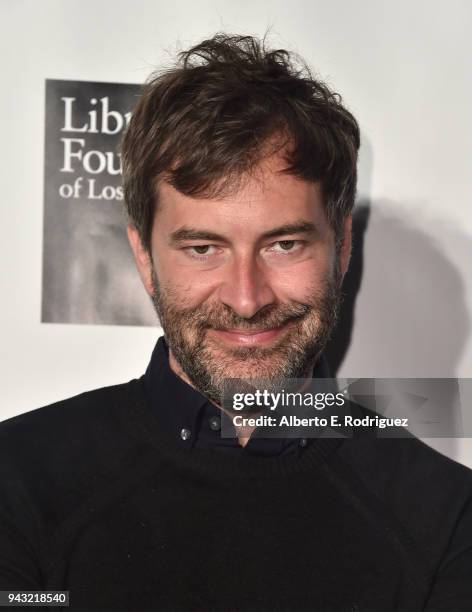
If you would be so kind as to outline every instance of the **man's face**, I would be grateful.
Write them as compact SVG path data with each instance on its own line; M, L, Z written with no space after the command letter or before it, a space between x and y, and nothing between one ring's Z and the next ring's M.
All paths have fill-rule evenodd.
M134 228L129 226L129 237L143 282L152 298L169 346L171 367L186 380L215 402L220 404L224 381L229 378L264 379L296 378L309 376L315 360L324 347L334 325L340 300L342 278L346 270L350 252L350 218L345 222L343 247L338 255L335 249L335 238L324 211L319 186L276 171L284 167L282 157L278 155L265 160L237 193L219 200L184 196L164 181L159 185L159 206L154 220L151 243L152 258L144 251Z

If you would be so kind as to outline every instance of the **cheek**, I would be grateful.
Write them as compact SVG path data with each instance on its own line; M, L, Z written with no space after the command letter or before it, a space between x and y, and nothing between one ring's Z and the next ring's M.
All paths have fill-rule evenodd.
M191 270L187 268L168 266L161 259L161 265L156 265L156 272L163 290L173 304L179 309L196 307L207 299L213 292L218 284L218 279L214 273L203 273L200 271Z
M335 258L329 256L322 258L311 258L297 264L271 271L269 282L280 301L287 301L291 300L303 302L308 300L313 297L313 294L324 290L326 284L326 280L334 275L335 265Z

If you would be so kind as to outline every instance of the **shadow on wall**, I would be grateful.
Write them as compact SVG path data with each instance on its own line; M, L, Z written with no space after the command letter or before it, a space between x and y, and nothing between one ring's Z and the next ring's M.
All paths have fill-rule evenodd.
M377 202L371 207L368 201L360 201L353 214L353 246L351 264L343 284L345 297L338 325L326 353L333 375L350 378L454 378L458 376L459 364L469 337L471 325L466 303L465 286L461 271L470 269L467 263L471 250L471 239L442 221L426 219L424 210L406 209L387 201ZM460 412L450 410L445 417L449 422L441 427L446 437L460 432ZM436 438L427 443L453 458L458 448L454 439ZM455 383L451 386L451 396L457 391Z
M339 320L332 338L325 352L333 376L337 375L340 366L350 345L354 323L354 315L356 299L362 283L364 252L363 254L364 239L370 214L370 205L366 202L361 202L353 212L352 237L352 247L350 264L343 283L343 291L344 297Z

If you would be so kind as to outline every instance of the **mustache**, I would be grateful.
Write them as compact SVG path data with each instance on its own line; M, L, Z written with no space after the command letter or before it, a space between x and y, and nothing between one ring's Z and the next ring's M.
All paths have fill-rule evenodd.
M262 331L282 326L289 321L300 320L310 313L313 307L310 305L299 303L292 303L290 304L268 305L262 308L250 318L245 318L238 315L228 306L219 304L196 310L192 310L186 313L181 313L185 318L186 323L191 325L200 330L211 328L220 329L231 329L235 328L245 331L251 331L255 329Z

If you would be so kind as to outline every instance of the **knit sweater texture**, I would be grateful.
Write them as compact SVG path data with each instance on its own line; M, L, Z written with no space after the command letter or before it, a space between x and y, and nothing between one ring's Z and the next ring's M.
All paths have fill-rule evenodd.
M163 431L149 406L142 377L120 385L94 390L15 417L0 424L0 590L69 590L71 611L149 612L154 611L256 612L297 611L338 612L470 612L472 605L472 472L413 438L378 438L374 429L351 438L316 438L301 456L260 457L219 453L210 449L182 449Z

